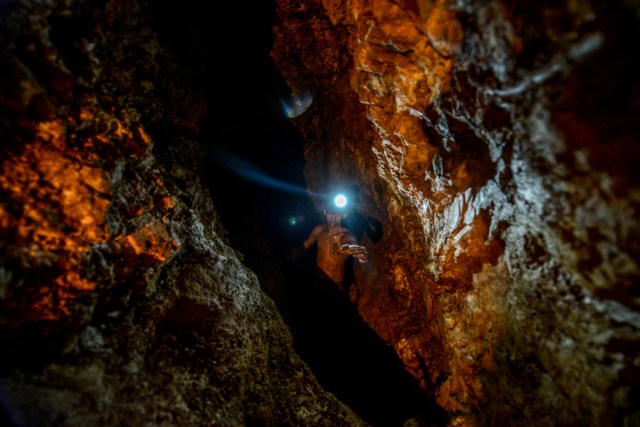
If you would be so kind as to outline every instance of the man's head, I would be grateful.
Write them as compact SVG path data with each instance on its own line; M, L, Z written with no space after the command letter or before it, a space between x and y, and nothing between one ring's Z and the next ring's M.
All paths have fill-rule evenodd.
M323 212L327 223L332 224L339 224L346 215L346 211L342 209L330 205L326 206Z

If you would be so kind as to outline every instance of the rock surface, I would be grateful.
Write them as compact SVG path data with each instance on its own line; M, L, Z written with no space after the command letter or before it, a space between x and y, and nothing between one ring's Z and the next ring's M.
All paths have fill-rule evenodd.
M198 142L199 129L206 112L206 101L195 85L203 70L183 64L198 58L197 45L189 52L177 52L157 26L159 18L153 2L16 1L0 3L0 99L2 144L0 158L0 397L3 425L31 426L40 425L90 426L95 425L296 425L366 425L359 417L319 385L307 366L293 350L291 334L272 301L260 288L256 275L241 263L212 204L210 190L202 184L202 148Z
M640 387L640 335L638 190L639 144L638 22L640 10L635 2L568 1L513 4L501 1L278 0L273 57L295 95L314 98L307 111L292 119L306 139L306 175L311 191L322 193L343 185L356 185L360 190L359 213L381 220L384 234L378 243L362 238L370 250L371 264L358 270L352 297L363 317L396 351L416 380L436 394L438 403L452 415L451 425L614 425L639 423L637 403Z

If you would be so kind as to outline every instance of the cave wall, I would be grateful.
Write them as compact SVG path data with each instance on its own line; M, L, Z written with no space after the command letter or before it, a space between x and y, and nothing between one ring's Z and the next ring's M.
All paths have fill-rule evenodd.
M640 12L637 2L566 1L548 2L389 0L278 0L272 55L294 94L313 94L313 103L305 113L292 119L305 138L306 177L312 191L324 192L341 185L357 185L361 190L360 213L381 219L384 235L378 243L363 237L372 259L365 268L358 267L351 297L362 316L394 349L423 388L433 390L439 404L452 415L452 425L617 425L639 423L640 335L638 191L639 141L638 21Z
M293 351L291 336L272 300L261 290L255 274L242 264L211 201L213 190L202 183L203 158L198 134L208 108L202 92L204 44L187 26L177 26L178 13L159 2L11 1L0 3L0 134L2 139L0 159L0 423L4 425L314 425L364 425L353 412L320 387L308 368ZM185 11L186 3L173 6L175 11ZM160 28L163 18L173 26Z

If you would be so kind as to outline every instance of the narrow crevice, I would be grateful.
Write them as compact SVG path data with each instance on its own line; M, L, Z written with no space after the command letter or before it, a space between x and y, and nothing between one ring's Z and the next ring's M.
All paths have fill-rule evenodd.
M248 37L262 42L245 45L243 50L217 51L207 73L209 113L203 124L202 140L207 149L205 170L209 171L206 177L215 205L228 232L230 244L238 251L245 264L255 272L264 291L272 298L293 333L295 350L309 366L321 385L349 406L373 426L400 426L412 418L417 425L434 426L446 424L444 414L418 386L417 382L408 373L393 350L359 317L355 307L335 289L317 288L312 278L314 251L310 250L299 261L291 262L285 259L290 250L301 244L312 228L321 221L310 198L305 193L303 139L281 108L281 102L289 95L287 87L269 56L270 44L263 41L272 36L270 25L253 24L256 33ZM267 20L272 12L263 14Z

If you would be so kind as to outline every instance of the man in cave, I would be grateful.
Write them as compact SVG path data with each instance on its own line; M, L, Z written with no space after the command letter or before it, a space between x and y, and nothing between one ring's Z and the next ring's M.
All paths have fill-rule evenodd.
M342 224L346 212L327 204L323 212L326 223L315 226L300 248L294 251L290 259L295 260L305 251L312 247L315 242L317 249L314 276L317 280L335 286L348 297L348 287L345 281L345 270L349 256L353 257L357 262L363 264L368 262L368 256L366 248L358 244L356 237Z
M343 225L343 221L347 215L347 209L327 204L323 211L324 222L314 227L301 246L290 255L289 260L297 260L316 244L315 263L312 267L314 271L296 276L294 290L298 295L295 306L296 322L292 329L295 348L309 366L320 383L328 390L368 417L381 421L383 425L396 425L390 418L395 415L388 411L388 403L395 405L410 405L414 402L398 394L405 386L388 388L388 384L402 384L396 381L406 381L404 377L395 377L396 373L408 375L394 353L359 315L348 294L350 282L348 271L349 261L362 265L368 263L368 253L366 247L359 244L354 232ZM371 377L371 372L376 372L376 376ZM378 381L385 375L384 381Z
M297 272L292 282L294 286L291 290L293 315L295 320L293 329L296 345L296 349L311 366L316 376L333 383L339 383L339 377L347 374L341 370L347 368L346 357L355 351L348 350L354 343L354 330L359 324L359 317L349 298L350 277L346 272L350 259L360 264L368 263L367 248L358 244L356 237L342 223L347 211L327 204L323 211L324 222L314 227L302 245L292 251L287 258L291 261L297 261L315 246L316 252L312 266L310 257L305 257L302 270Z

